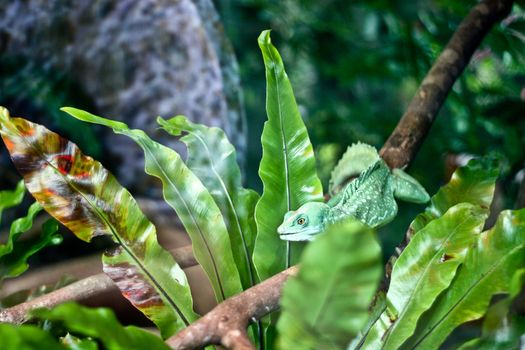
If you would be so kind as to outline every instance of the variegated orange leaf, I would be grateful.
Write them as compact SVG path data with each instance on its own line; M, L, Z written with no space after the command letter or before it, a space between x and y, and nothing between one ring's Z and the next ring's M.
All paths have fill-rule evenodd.
M45 210L66 226L82 240L89 241L95 236L108 235L119 245L115 250L104 257L105 270L115 281L125 297L157 324L164 336L169 336L198 317L193 311L190 291L186 276L170 254L159 245L157 241L155 228L144 215L131 195L100 163L83 154L75 144L42 126L20 118L10 118L8 111L0 106L0 133L15 165L24 178L27 188Z

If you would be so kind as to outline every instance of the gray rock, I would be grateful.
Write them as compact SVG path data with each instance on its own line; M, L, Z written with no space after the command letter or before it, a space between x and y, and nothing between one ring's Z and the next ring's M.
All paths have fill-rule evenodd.
M183 114L196 122L223 128L239 150L241 164L245 148L245 123L237 63L211 0L94 0L36 0L18 1L0 1L0 58L9 55L25 61L27 66L37 66L47 71L65 75L77 84L70 89L79 89L89 97L97 114L126 122L130 127L143 129L158 140L184 153L182 146L166 133L159 131L155 120L158 115L166 117ZM152 181L143 171L142 151L127 138L103 132L106 148L120 161L116 175L125 186L134 186L137 193L158 196L159 192L151 194ZM27 84L28 92L34 82L30 75L25 79L16 78L16 84ZM47 98L61 98L52 93Z

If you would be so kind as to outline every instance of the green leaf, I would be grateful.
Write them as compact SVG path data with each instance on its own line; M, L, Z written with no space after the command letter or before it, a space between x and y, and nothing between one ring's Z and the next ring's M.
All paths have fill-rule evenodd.
M37 201L30 206L27 216L16 220L11 225L8 241L5 245L0 245L0 279L10 277L15 277L21 274L27 270L29 266L27 260L32 256L47 246L60 244L62 241L62 236L57 233L58 229L58 222L53 219L47 220L42 226L40 235L36 239L20 242L16 242L20 235L27 231L32 227L34 218L42 209Z
M37 214L41 212L42 208L38 202L34 202L29 208L26 216L19 218L12 222L10 229L8 238L6 243L0 245L0 258L12 252L14 244L19 237L25 232L32 228L34 219Z
M499 174L499 163L496 157L487 156L482 158L470 160L467 165L459 168L454 172L449 182L438 191L431 199L430 205L426 208L425 212L417 216L410 226L409 233L414 234L431 221L443 215L449 209L459 203L469 203L480 206L484 208L490 208L494 193L495 188L495 184Z
M169 348L158 336L134 326L123 327L119 322L111 309L105 308L96 308L92 309L73 303L67 303L58 306L51 310L42 309L32 312L37 317L56 322L63 322L64 326L71 332L91 337L98 340L104 345L104 349L112 350L135 349L168 350Z
M441 217L431 222L418 232L397 260L393 268L392 276L387 295L386 308L368 332L364 342L360 349L396 349L413 334L418 319L429 308L440 293L448 287L456 274L457 268L464 260L468 250L482 230L484 222L487 216L487 210L469 203L462 203L451 208Z
M282 313L277 326L279 333L278 344L281 349L343 349L368 320L368 308L375 292L382 274L381 249L371 229L355 220L350 219L342 223L330 226L325 234L321 235L306 248L300 263L301 269L296 277L290 278L283 290Z
M525 209L517 211L505 211L501 213L495 226L490 230L480 234L475 245L468 253L453 282L445 292L440 296L429 310L419 320L414 336L404 343L401 349L437 349L456 327L466 322L478 319L484 315L494 294L510 292L514 273L525 266Z
M221 213L210 194L201 182L184 163L178 153L150 139L142 130L130 130L126 124L96 116L84 111L68 107L61 109L74 117L84 121L104 125L113 129L115 133L126 135L132 139L144 150L145 158L145 169L147 173L162 180L164 198L168 204L174 208L185 227L192 241L195 257L206 273L212 284L217 300L221 301L242 291L242 286L233 256L228 232Z
M104 257L104 270L116 283L125 297L155 322L164 336L168 336L197 318L192 308L192 301L189 286L183 271L175 262L172 256L158 244L154 227L144 215L131 195L100 163L83 154L76 145L43 127L21 118L10 118L7 110L0 108L0 133L18 170L23 175L27 188L44 209L72 231L78 237L86 241L100 235L108 235L120 246L112 253Z
M277 50L272 44L270 38L270 31L263 31L259 37L258 41L263 57L266 70L267 91L266 106L268 119L265 123L262 135L262 144L263 154L259 169L259 174L264 187L262 196L256 206L255 215L258 233L255 244L254 255L254 261L259 277L263 280L288 267L298 261L304 243L291 243L287 241L280 240L276 231L286 212L297 208L307 202L322 200L322 185L316 173L314 153L306 128L301 118L295 99L291 85L286 74L282 60Z
M164 130L173 135L177 136L187 132L181 139L188 147L188 157L186 161L187 165L209 191L222 213L229 233L234 257L242 282L244 290L256 284L256 276L252 261L253 245L255 240L256 230L253 219L255 204L259 198L258 193L242 188L241 173L236 158L235 148L229 141L222 129L193 123L183 116L178 116L167 121L159 117L157 120Z
M1 224L2 214L4 210L18 205L22 202L25 192L25 188L23 180L18 182L18 183L15 189L13 190L0 191L0 222Z
M66 348L53 339L50 334L35 326L29 325L16 326L8 324L0 324L0 341L2 350L40 350L44 349L49 350L65 350Z

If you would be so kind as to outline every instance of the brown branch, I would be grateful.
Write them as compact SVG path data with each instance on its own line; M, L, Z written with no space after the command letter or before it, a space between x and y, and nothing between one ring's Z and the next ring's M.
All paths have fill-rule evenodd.
M68 301L76 301L83 300L109 290L115 289L116 287L111 279L103 273L101 273L76 282L32 300L1 311L0 312L0 322L21 324L28 319L28 313L33 309L45 307L49 308Z
M246 331L248 324L279 308L278 302L282 286L289 277L295 275L299 270L296 265L235 296L221 303L203 317L171 338L167 340L167 344L174 349L194 349L213 344L222 345L235 350L243 350L254 349L247 336Z
M110 278L103 273L101 273L83 279L29 301L25 302L4 310L0 311L0 322L13 323L24 323L28 318L28 312L37 308L45 307L50 308L68 301L80 301L112 291L118 290L116 286ZM193 255L191 246L173 249L171 252L175 259L182 268L198 265Z
M507 16L511 9L513 1L509 0L485 0L476 5L462 22L424 79L400 121L380 152L382 156L392 168L402 168L407 166L415 156L434 121L439 111L454 83L467 65L474 52L478 47L485 36L494 24Z
M504 18L510 11L513 1L509 0L485 0L476 5L462 22L424 79L400 121L380 152L383 159L393 168L403 168L412 161L435 119L440 108L453 85L468 63L472 55L494 23ZM254 349L253 345L247 343L246 328L250 320L254 321L273 311L278 309L282 287L289 276L298 273L298 267L294 266L238 295L223 302L201 319L166 341L174 349L195 349L211 344L219 344L235 350ZM233 334L238 342L233 342L229 336Z

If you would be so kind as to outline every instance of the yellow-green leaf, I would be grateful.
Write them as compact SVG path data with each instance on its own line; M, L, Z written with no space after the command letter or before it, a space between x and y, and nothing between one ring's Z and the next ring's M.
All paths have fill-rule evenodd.
M516 271L525 267L525 209L517 211L505 211L501 213L495 226L491 229L479 235L474 246L468 253L453 282L419 321L413 336L408 341L404 343L401 349L438 349L450 333L458 326L464 323L481 318L485 313L493 295L501 293L509 293L512 289L512 279Z

